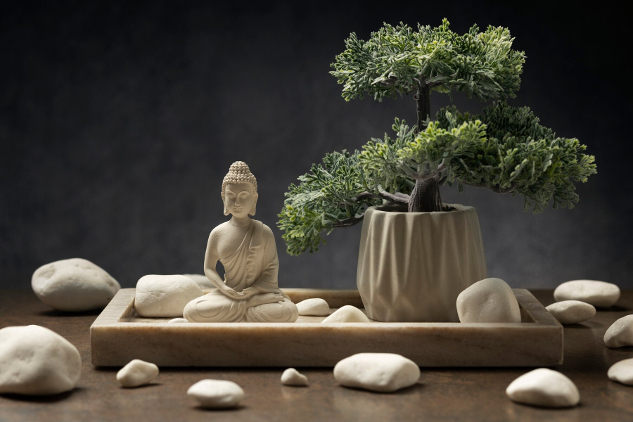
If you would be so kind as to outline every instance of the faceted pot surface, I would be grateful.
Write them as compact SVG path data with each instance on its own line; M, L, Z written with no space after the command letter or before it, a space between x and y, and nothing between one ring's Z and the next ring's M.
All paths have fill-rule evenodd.
M365 214L361 236L357 274L357 285L368 317L374 320L386 322L459 322L456 305L457 296L470 285L486 277L486 264L477 213L473 207L446 204L454 210L439 212L422 212L414 213L391 211L386 207L370 207Z

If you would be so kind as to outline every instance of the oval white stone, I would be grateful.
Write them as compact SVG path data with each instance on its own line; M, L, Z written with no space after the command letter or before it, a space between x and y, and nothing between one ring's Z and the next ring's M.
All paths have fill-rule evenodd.
M136 311L140 316L147 317L182 317L184 307L192 300L204 294L198 284L186 276L180 275L146 275L137 282L134 305Z
M206 276L201 274L185 274L183 275L191 279L195 282L203 289L214 289L216 288Z
M187 319L183 318L175 318L170 320L169 319L168 323L188 323L189 321Z
M330 311L329 305L324 299L318 298L310 298L312 299L307 299L296 304L298 311L298 315L311 316L324 316L329 315Z
M81 371L81 358L77 348L60 335L46 328L34 325L28 326L17 326L0 329L0 393L12 393L28 395L50 395L65 392L73 389L80 377Z
M519 306L515 296L509 285L503 280L496 278L488 278L477 282L464 290L458 295L456 303L459 320L463 323L517 323L521 322L521 315Z
M575 406L579 403L580 397L578 389L572 381L564 375L556 371L544 368L539 368L525 374L517 378L507 387L506 392L507 396L513 401L520 403L537 406L550 407L570 407Z
M633 315L628 315L615 321L606 331L604 337L604 342L607 347L612 348L627 346L633 346Z
M345 305L337 310L329 316L322 321L322 323L364 323L371 322L363 312L357 308L353 306L349 305Z
M231 381L206 379L198 382L191 386L187 391L187 395L194 398L202 407L213 408L228 408L237 406L244 396L244 392L239 385Z
M633 385L633 358L629 358L618 362L611 366L608 371L608 375L609 379L628 385Z
M138 359L134 359L126 365L117 373L116 378L119 383L124 387L137 387L151 383L159 374L159 369L157 365Z
M562 324L576 324L587 320L595 316L596 312L595 307L585 302L574 300L567 300L554 303L545 308Z
M294 386L308 386L308 380L306 376L300 373L294 368L287 368L283 373L281 377L281 381L283 385Z
M571 300L577 300L588 303L596 307L607 308L615 304L620 296L620 290L618 286L614 284L601 281L587 280L573 280L561 284L554 290L554 297L556 301Z
M414 385L420 377L420 369L414 362L398 354L384 353L359 353L339 361L334 368L334 377L342 386L361 388L378 392L391 392Z
M42 266L35 271L32 277L32 288L37 297L44 303L58 311L78 312L104 308L120 289L120 284L104 270L90 261L79 258L73 258L52 262Z

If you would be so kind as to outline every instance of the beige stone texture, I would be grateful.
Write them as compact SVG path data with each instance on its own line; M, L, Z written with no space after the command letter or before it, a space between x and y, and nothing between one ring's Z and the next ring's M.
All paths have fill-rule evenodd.
M201 323L179 324L169 323L169 318L144 318L137 315L133 307L134 289L122 289L91 326L92 362L95 366L123 366L133 359L142 359L162 366L239 367L332 367L341 360L354 354L368 351L400 354L425 367L460 367L549 366L561 364L563 357L563 326L526 290L518 289L513 290L521 308L522 323L518 324L496 323L385 323L381 322L322 324L323 316L299 316L295 323ZM358 291L348 290L284 289L284 293L295 303L315 297L325 299L333 310L346 305L363 307Z

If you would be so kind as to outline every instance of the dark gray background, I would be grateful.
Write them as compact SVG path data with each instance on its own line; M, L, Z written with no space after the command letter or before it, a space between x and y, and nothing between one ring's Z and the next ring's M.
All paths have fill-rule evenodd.
M282 287L354 288L360 226L334 231L318 253L294 257L287 255L276 223L287 186L330 151L356 148L389 130L395 116L414 122L416 105L411 97L379 103L369 99L345 102L329 66L344 48L344 40L353 30L365 39L384 22L437 25L447 16L454 31L465 32L472 24L508 26L516 38L514 47L527 52L522 87L512 105L529 105L545 124L562 136L579 138L596 157L599 173L577 188L582 199L574 210L548 210L538 215L522 212L523 198L506 196L470 187L463 193L443 187L443 201L474 205L478 210L486 251L489 276L501 277L515 287L551 287L573 278L603 279L631 289L630 269L633 204L628 166L633 150L630 137L631 99L630 67L624 66L632 48L628 16L608 3L514 2L300 2L287 4L263 2L218 5L214 2L84 2L48 3L3 2L0 13L0 288L29 288L31 275L38 266L59 259L82 256L103 267L128 288L144 274L201 273L208 232L224 220L220 195L221 180L234 160L246 160L259 182L258 218L274 229L280 255ZM458 94L454 102L463 110L479 111L483 105ZM432 94L432 112L449 103L447 95Z

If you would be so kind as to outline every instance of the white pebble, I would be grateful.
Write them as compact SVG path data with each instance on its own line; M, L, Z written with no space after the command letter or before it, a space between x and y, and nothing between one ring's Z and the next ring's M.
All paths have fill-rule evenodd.
M148 384L155 380L159 373L159 368L154 364L138 359L134 359L126 365L117 373L116 378L119 383L124 387L130 388L131 387L136 387Z
M90 261L79 258L74 258L52 262L42 266L35 271L32 277L32 288L37 297L44 303L57 310L71 312L79 312L104 308L120 289L120 284L104 270Z
M371 322L363 312L357 308L353 306L349 305L345 305L337 310L329 316L322 321L322 323L366 323Z
M206 379L198 382L191 386L187 391L187 395L194 398L202 407L211 408L229 408L237 406L244 396L244 392L239 385L231 381Z
M300 373L294 368L287 368L283 373L281 377L281 381L283 385L292 386L308 386L308 380L306 376Z
M189 321L187 319L183 318L175 318L170 320L169 319L168 323L188 323Z
M604 337L604 342L607 347L614 348L626 346L633 346L633 315L628 315L617 320L606 330Z
M52 395L72 390L76 385L80 377L82 366L80 354L77 348L60 335L46 328L34 325L28 326L16 326L0 329L0 393L13 393L27 395Z
M633 385L633 358L621 360L610 367L608 371L608 378L626 385Z
M318 298L310 298L312 299L307 299L296 304L298 311L298 315L309 316L324 316L329 315L330 311L329 305L324 299Z
M334 377L342 386L360 388L378 392L393 392L414 385L420 377L420 370L417 364L401 355L389 353L359 353L339 361L334 368Z
M488 278L477 282L464 290L458 295L456 303L459 320L463 323L517 323L521 322L521 317L520 308L512 290L506 282L497 278Z
M559 372L544 368L539 368L525 374L517 378L507 387L506 392L507 396L513 401L529 405L555 408L576 406L579 403L580 397L577 387L569 378Z
M577 300L588 303L596 307L603 308L608 308L616 303L620 296L620 290L618 286L614 284L601 281L587 280L573 280L561 284L554 290L554 297L556 301L571 300Z
M545 308L562 324L576 324L587 320L595 316L596 312L595 307L585 302L574 300L567 300L554 303Z
M206 276L201 274L185 274L183 275L191 279L195 282L203 289L214 289L216 288Z
M146 275L137 281L134 305L136 311L140 316L147 317L182 317L184 308L190 301L204 294L198 284L186 276L180 275Z

